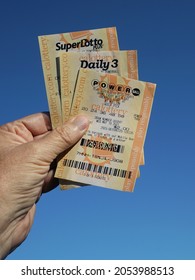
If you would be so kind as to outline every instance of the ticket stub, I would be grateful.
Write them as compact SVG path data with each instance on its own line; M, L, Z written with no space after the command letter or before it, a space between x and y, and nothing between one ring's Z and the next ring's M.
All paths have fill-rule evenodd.
M106 28L66 33L47 35L40 36L38 37L41 56L43 70L45 83L51 118L53 129L62 123L61 112L60 80L60 72L58 52L61 51L67 52L80 50L84 51L89 50L89 51L106 50L119 50L116 28L111 26L110 28Z
M135 50L131 50L127 51L110 51L88 52L60 52L60 62L61 84L61 89L62 111L62 115L63 121L66 121L69 117L75 86L78 73L79 69L82 68L86 69L86 68L108 73L117 74L126 77L134 79L138 79L138 74L137 51Z
M59 161L55 176L58 178L99 186L122 191L133 191L138 171L141 154L143 148L155 92L156 85L154 84L126 78L122 76L99 72L87 69L80 69L70 115L85 114L90 118L90 125L88 130L80 141ZM88 95L86 99L86 92Z

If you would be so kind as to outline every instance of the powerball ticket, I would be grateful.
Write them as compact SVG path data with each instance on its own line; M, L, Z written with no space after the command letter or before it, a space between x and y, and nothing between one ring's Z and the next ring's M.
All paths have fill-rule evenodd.
M111 27L107 28L104 28L92 30L87 30L75 32L38 36L42 65L44 76L46 90L49 107L53 129L62 123L61 112L61 106L60 83L60 73L59 58L58 54L60 50L66 52L81 50L83 51L90 50L88 51L107 50L119 50L116 28L115 27Z
M121 76L138 80L138 59L136 50L129 50L125 51L110 51L88 52L72 52L68 53L62 52L60 54L60 63L61 83L62 117L63 121L68 120L71 108L75 86L78 73L79 69L82 68L86 69L86 68L108 73L113 74L117 74ZM140 162L140 165L144 165L144 153L143 151Z
M156 84L125 78L121 76L108 74L86 69L80 69L73 102L70 115L85 114L90 118L90 125L88 130L80 141L59 161L55 175L58 178L79 182L122 191L133 191L137 175L142 151L145 139L154 97ZM86 93L89 94L86 99Z
M59 52L60 63L61 85L60 83L61 89L62 115L63 122L64 121L68 120L70 113L73 97L76 82L79 69L82 68L86 69L87 68L108 73L117 74L125 77L134 79L138 79L138 65L137 50L128 50L126 51L113 51L73 52ZM62 182L60 179L60 185L61 189L67 189L67 181ZM142 155L140 161L140 165L144 165L144 154L142 151ZM137 178L140 176L140 171L138 170ZM68 188L70 190L70 185L69 183Z

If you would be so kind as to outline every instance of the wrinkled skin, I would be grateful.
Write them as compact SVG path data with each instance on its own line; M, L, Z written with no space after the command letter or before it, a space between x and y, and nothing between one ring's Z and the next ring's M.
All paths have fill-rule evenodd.
M43 113L38 113L4 125L0 127L0 259L4 258L25 240L31 228L34 219L36 203L43 192L48 192L58 185L58 180L54 178L55 164L55 160L58 155L73 146L83 135L88 127L88 121L86 117L81 116L71 119L62 126L54 130L51 130L51 124L49 116Z

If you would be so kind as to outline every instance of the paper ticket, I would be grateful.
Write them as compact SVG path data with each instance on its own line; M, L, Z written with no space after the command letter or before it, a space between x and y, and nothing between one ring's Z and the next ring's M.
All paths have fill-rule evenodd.
M73 181L124 191L133 191L137 175L141 154L143 148L155 92L156 85L154 84L126 78L121 76L104 73L86 69L80 69L71 111L71 115L86 114L90 120L90 125L88 130L80 141L59 161L55 176L62 179L64 178ZM86 99L86 91L89 95Z
M62 52L60 54L60 62L61 84L62 113L63 121L66 121L69 117L75 86L79 69L82 68L86 69L86 68L108 73L115 74L134 79L138 79L138 65L137 50L129 50L127 51L110 51L88 52L87 53L79 52L75 53L75 52L66 53ZM142 153L140 165L144 165L144 153Z
M58 53L60 51L69 52L78 50L83 51L90 50L88 51L107 50L119 50L116 28L112 27L106 28L66 33L48 35L38 36L43 70L45 83L51 118L53 129L62 123L61 112L60 80L60 71Z
M60 58L61 87L62 116L64 122L69 118L72 101L79 68L86 68L93 69L98 71L121 75L130 78L134 79L138 79L138 67L137 50L129 50L127 51L110 51L88 52L61 52L59 56ZM62 183L60 180L60 185L61 189L67 189L67 184L66 182ZM144 165L144 156L142 151L142 155L140 161L140 165ZM137 177L141 176L139 171L138 171ZM70 189L69 185L68 189Z
M66 121L69 117L75 86L79 69L82 68L86 69L86 68L108 73L115 74L134 79L138 79L138 70L137 55L137 51L133 50L127 51L110 51L88 52L69 52L71 53L61 52L60 55L60 62L61 84L61 93L62 111L62 115L63 121Z

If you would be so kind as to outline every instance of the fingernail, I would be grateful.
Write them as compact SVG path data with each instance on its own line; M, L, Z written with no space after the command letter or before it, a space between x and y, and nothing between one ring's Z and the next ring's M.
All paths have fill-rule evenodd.
M83 131L87 129L89 125L89 121L87 117L85 116L79 115L81 116L77 116L71 120L72 123L76 126L77 126L80 131Z

